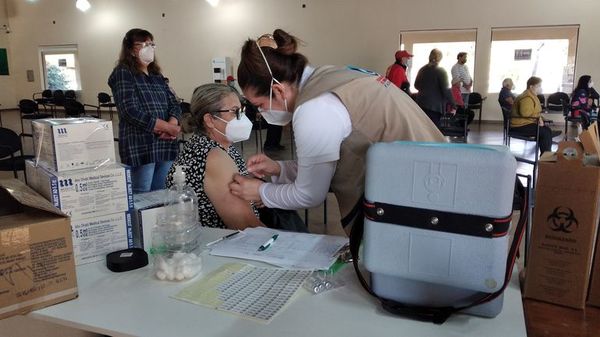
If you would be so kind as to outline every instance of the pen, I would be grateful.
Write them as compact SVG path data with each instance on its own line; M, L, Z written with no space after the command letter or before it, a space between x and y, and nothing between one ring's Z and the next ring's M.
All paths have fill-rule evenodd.
M236 231L220 238L205 245L207 246L207 247L215 244L219 242L232 237L242 232L239 230Z
M263 244L258 248L258 251L263 251L269 248L274 242L278 237L278 234L274 234L269 240Z

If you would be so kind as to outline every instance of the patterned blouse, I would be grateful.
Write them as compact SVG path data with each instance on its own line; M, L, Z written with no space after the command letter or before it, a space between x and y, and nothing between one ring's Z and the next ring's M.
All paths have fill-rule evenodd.
M198 197L199 220L202 226L222 228L226 228L207 195L204 189L204 179L206 167L206 162L208 154L212 149L217 147L223 149L234 161L240 174L247 175L247 169L243 158L234 145L225 150L220 144L204 135L198 134L194 134L191 139L187 142L184 148L179 154L168 174L166 183L167 189L173 185L173 175L175 171L175 165L182 165L186 176L186 183L194 190ZM256 216L258 217L258 213L254 205L251 205Z
M162 75L158 74L151 74L147 75L143 73L135 74L123 66L116 66L109 78L108 83L112 91L119 115L119 153L122 162L135 167L146 164L174 160L178 151L178 140L161 140L152 132L157 118L168 121L171 116L181 120L181 110L176 98L171 92Z

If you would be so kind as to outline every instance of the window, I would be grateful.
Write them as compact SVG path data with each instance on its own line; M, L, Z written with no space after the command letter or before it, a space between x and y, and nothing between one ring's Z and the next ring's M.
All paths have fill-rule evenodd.
M43 89L58 90L56 89L67 90L81 90L79 67L77 56L77 45L68 45L66 46L44 46L40 48L42 77L44 80Z
M569 93L573 90L576 51L577 47L578 26L559 26L553 27L496 28L492 30L491 54L488 93L497 93L501 88L502 81L506 78L511 78L515 86L515 92L519 93L525 90L527 81L532 75L542 78L542 90L547 94L559 91Z
M472 78L474 78L474 67L476 42L476 30L437 30L435 31L414 31L401 33L401 45L400 49L405 49L413 54L412 63L407 70L411 85L414 84L418 70L428 63L429 55L432 49L437 48L442 52L443 56L440 66L447 71L449 83L451 79L451 68L457 61L457 54L465 51L468 55L466 64L470 72ZM416 91L416 89L410 89Z

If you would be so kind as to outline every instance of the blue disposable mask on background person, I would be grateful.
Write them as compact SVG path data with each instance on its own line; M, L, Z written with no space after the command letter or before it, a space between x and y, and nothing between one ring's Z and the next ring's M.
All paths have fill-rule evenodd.
M215 131L224 136L232 143L240 142L249 139L252 129L253 124L244 113L239 119L235 118L229 121L227 121L217 116L212 116L226 123L225 133L220 132L219 130L215 128Z
M282 126L289 124L292 120L293 116L291 112L288 111L287 101L284 97L284 104L285 110L272 110L273 91L273 87L274 83L282 84L278 80L274 78L266 57L257 41L256 43L258 48L264 60L270 75L271 75L271 80L269 98L269 109L260 111L261 115L265 120L268 124Z

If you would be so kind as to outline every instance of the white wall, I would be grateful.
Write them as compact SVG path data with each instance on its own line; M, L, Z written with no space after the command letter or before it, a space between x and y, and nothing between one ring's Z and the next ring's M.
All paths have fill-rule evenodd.
M115 63L124 33L130 28L139 27L147 29L155 35L157 57L171 83L180 96L188 100L194 87L211 80L210 61L213 56L230 56L237 66L241 45L245 39L269 32L278 27L288 30L303 39L307 44L301 50L313 64L353 64L383 72L393 60L393 55L398 46L399 32L409 30L477 28L477 41L475 90L486 94L490 44L492 27L530 26L568 24L581 24L576 76L587 73L600 78L600 68L595 64L600 58L600 45L597 40L600 24L596 14L600 12L600 0L575 0L585 11L567 10L564 0L512 0L496 1L462 0L442 1L434 0L222 0L218 8L212 8L204 0L89 0L93 7L85 14L75 9L74 0L7 0L10 24L12 32L8 33L11 59L11 68L16 88L13 106L20 97L30 97L32 92L41 90L38 49L39 45L60 44L78 44L84 102L95 103L97 91L109 91L106 81ZM494 119L501 118L495 97L489 96L483 118ZM37 82L27 83L25 73L26 69L34 69Z
M0 30L0 48L6 48L7 50L9 65L9 75L0 75L0 105L1 103L0 109L11 108L15 106L14 100L17 95L15 85L15 69L13 66L13 62L14 55L9 47L9 34L7 34L5 30ZM4 25L9 25L6 8L6 0L0 0L0 28Z

